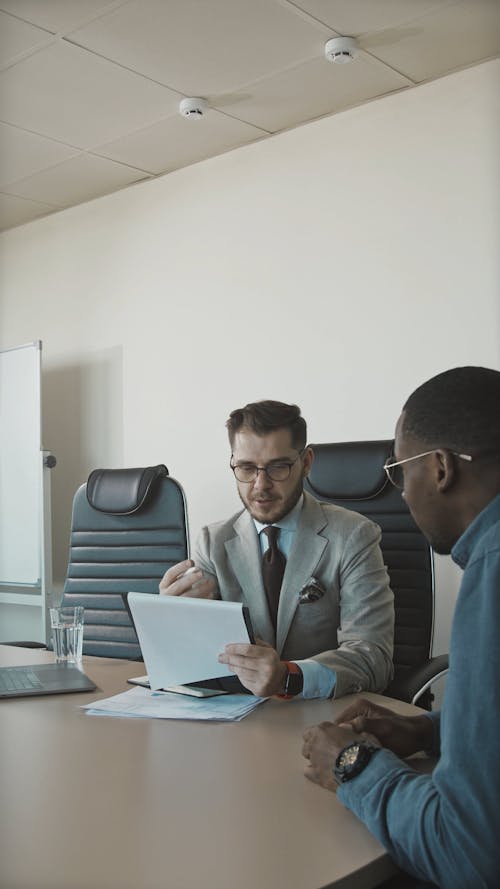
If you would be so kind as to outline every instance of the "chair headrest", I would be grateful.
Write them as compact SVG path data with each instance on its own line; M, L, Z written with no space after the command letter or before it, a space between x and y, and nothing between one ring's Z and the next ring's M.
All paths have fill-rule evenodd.
M370 499L380 493L389 482L382 467L392 453L393 445L392 440L380 440L310 445L314 452L314 459L307 482L315 496L325 499L340 500L357 500Z
M156 466L143 468L113 469L95 469L89 476L86 487L87 500L94 509L114 515L129 515L139 511L147 501L154 489L157 481L169 475L166 465L161 464Z

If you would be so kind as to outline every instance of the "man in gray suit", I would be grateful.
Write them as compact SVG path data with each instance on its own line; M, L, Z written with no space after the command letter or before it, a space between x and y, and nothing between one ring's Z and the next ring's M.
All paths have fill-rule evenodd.
M160 583L161 594L196 596L242 602L248 606L257 644L229 644L218 659L229 666L246 689L259 696L336 697L361 690L382 691L391 679L394 623L393 598L379 545L380 529L369 520L349 510L319 502L303 490L303 480L309 473L314 453L307 445L307 426L298 406L263 400L232 412L226 424L232 451L231 464L244 510L227 520L202 528L194 553L195 569L185 576L185 570L194 564L189 559L169 569Z

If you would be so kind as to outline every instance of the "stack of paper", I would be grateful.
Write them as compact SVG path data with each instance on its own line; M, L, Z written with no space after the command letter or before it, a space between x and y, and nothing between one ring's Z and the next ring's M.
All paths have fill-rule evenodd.
M83 707L89 715L102 715L123 717L173 719L213 721L239 721L267 699L243 694L231 694L202 699L137 687L112 697L88 704Z

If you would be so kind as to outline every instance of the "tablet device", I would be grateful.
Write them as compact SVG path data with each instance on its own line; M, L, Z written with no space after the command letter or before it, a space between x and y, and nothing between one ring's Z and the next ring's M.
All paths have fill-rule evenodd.
M229 692L223 689L202 686L195 684L184 685L166 686L160 690L163 691L198 698L206 698L228 694ZM150 689L149 677L145 675L146 676L134 677L127 679L128 684L136 685Z
M129 592L128 602L139 641L151 688L156 689L202 681L208 678L226 677L234 675L227 665L218 663L218 656L229 643L253 643L254 639L247 607L239 603L188 597L163 596L156 594Z

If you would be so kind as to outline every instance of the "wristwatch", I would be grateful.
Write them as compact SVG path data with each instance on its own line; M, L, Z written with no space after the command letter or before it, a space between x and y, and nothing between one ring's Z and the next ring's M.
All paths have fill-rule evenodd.
M276 696L283 699L290 699L296 696L302 692L304 681L302 672L299 666L294 662L290 662L286 661L287 673L285 680L283 693Z
M337 757L333 771L336 779L339 783L344 783L352 779L362 772L371 759L375 752L381 748L364 740L360 740L351 743L343 748Z

